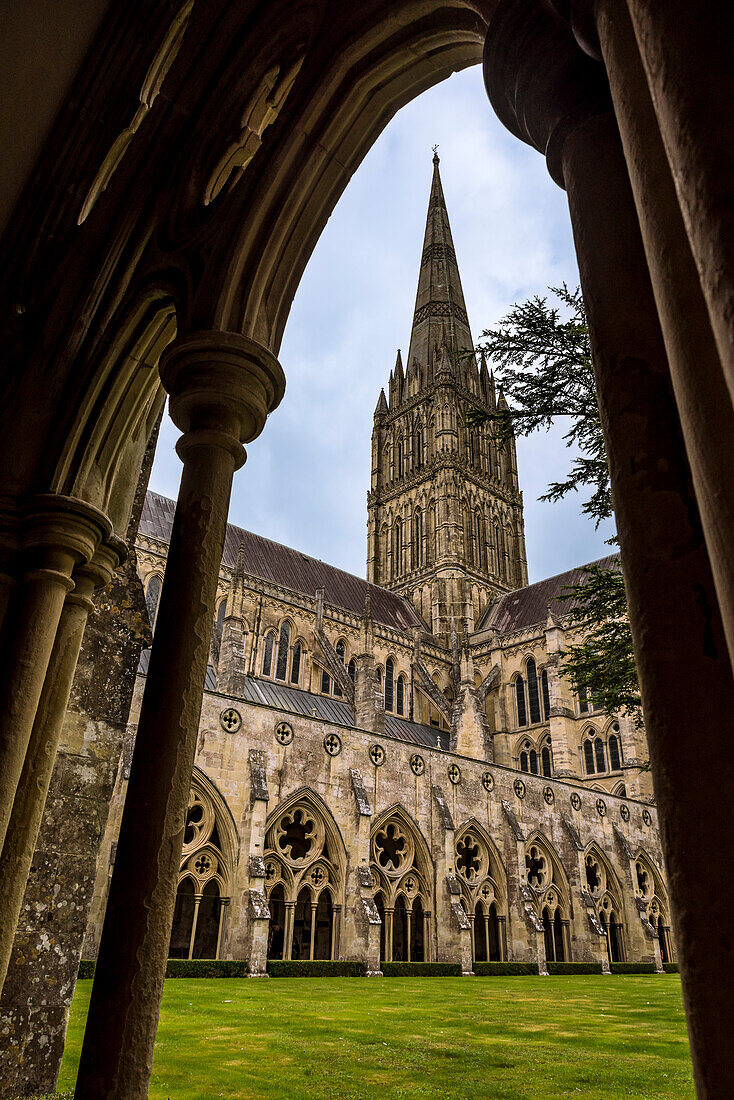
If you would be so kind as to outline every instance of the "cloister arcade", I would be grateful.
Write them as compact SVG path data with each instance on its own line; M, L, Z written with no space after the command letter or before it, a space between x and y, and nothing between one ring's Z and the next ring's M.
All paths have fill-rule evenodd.
M380 942L381 958L385 961L431 961L431 951L433 920L433 865L426 842L416 825L402 807L397 806L381 814L373 825L370 843L372 883L376 907L381 919Z
M729 890L709 874L712 854L732 847L732 767L722 764L711 795L710 761L729 761L734 709L734 583L730 557L734 528L734 340L731 321L734 291L731 22L721 5L652 0L465 0L335 5L316 0L210 4L131 2L96 11L57 38L67 67L10 205L15 211L3 237L2 310L6 350L2 383L2 690L0 722L0 832L6 924L0 961L5 974L84 626L95 590L106 586L121 560L143 457L167 391L181 438L182 480L82 1055L77 1096L145 1095L179 879L183 834L232 478L285 389L277 352L299 278L338 197L380 131L402 105L452 72L482 59L490 104L507 128L546 157L552 177L568 194L589 326L671 890L697 1087L702 1096L733 1095L734 1067L730 1058L734 973ZM548 882L544 907L554 920L567 902L560 883ZM59 14L27 5L27 19L64 18ZM649 919L671 919L653 893ZM697 730L706 730L706 753L694 751Z

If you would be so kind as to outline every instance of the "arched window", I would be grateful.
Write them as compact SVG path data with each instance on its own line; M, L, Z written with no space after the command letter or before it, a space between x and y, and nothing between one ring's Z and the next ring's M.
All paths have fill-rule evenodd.
M551 778L552 774L552 761L550 745L546 742L541 749L541 768L543 776Z
M522 771L534 774L538 774L538 754L531 742L525 741L522 746L520 757L520 766Z
M215 631L218 642L221 642L223 633L223 628L226 609L226 599L222 599L218 607L215 623Z
M394 530L394 545L393 549L394 561L393 560L394 575L399 576L402 572L402 552L403 548L402 531L402 523L399 518L395 523Z
M386 660L385 673L384 694L385 704L385 711L392 712L394 708L394 660L390 657Z
M293 648L290 678L290 682L293 684L298 684L300 679L300 669L302 649L300 642L296 642Z
M396 709L398 715L403 716L405 712L405 678L402 674L398 676L396 692Z
M501 564L501 551L500 528L499 524L495 522L494 527L495 555L495 567L497 576L500 576L502 571Z
M540 722L540 708L536 664L534 659L531 656L526 663L528 698L530 718L531 725Z
M145 596L148 615L151 630L154 630L162 586L161 578L156 573L149 578Z
M481 512L477 510L474 518L476 558L476 564L479 569L483 568L484 564L484 551L483 526Z
M403 473L403 446L402 441L398 441L396 448L396 477L402 477Z
M267 677L271 676L272 672L275 643L275 635L272 631L265 636L262 666L262 675Z
M420 428L416 431L415 442L415 465L416 469L420 469L423 464L423 436L422 429Z
M602 772L606 771L605 747L603 740L599 737L597 737L594 744L596 769L597 772Z
M617 771L621 769L622 763L622 758L621 743L618 732L619 727L616 722L612 728L613 732L609 735L608 745L610 770Z
M325 694L330 694L331 690L331 678L328 672L324 669L322 669L321 678L321 692Z
M586 688L583 687L578 690L577 695L579 708L579 712L583 714L588 713L590 709L589 702L588 692Z
M468 448L470 461L472 465L476 465L476 446L475 435L473 431L468 432Z
M383 683L382 669L378 666L375 671L375 679L381 692L382 690L382 681Z
M353 683L355 682L356 676L356 663L354 658L349 660L348 669L348 673Z
M595 774L594 750L592 741L590 738L585 741L583 746L585 770L587 774Z
M279 680L285 681L287 676L288 661L290 641L290 628L289 623L285 622L281 625L276 666L275 678Z
M343 640L339 640L336 645L335 649L337 657L343 666L346 662L346 645ZM337 681L335 679L333 686L333 692L335 696L342 696L342 691Z
M422 514L419 510L414 513L413 526L412 557L412 568L419 568L422 564L422 533L423 529Z
M550 716L550 707L549 684L547 669L544 668L541 672L540 677L544 716L544 720L548 720Z
M518 676L515 682L516 705L517 717L517 726L521 727L527 724L527 717L524 680L522 676Z

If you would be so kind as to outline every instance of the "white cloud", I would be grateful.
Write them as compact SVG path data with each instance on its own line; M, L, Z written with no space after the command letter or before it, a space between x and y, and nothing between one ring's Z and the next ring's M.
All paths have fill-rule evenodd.
M235 480L230 515L233 522L364 576L366 548L366 495L369 484L372 417L381 386L386 385L399 346L407 352L432 168L432 146L438 142L442 177L473 335L498 321L512 303L564 281L574 286L578 280L565 194L549 179L543 158L506 132L494 116L483 89L480 70L473 67L425 93L398 114L372 148L336 208L307 267L293 305L279 356L287 377L287 394L260 438L249 447L248 461ZM549 480L563 476L570 460L559 431L517 444L532 581L606 554L604 538L580 512L580 499L553 506L536 502ZM164 426L150 487L175 497L181 469L172 449L178 433L169 422Z

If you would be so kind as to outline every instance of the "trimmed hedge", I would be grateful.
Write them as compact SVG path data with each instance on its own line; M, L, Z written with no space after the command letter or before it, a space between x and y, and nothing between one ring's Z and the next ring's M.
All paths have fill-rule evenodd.
M425 962L381 962L381 971L384 977L413 977L418 976L422 977L445 976L459 977L462 975L461 964L457 963Z
M680 974L680 968L678 963L663 963L663 969L665 973L669 973Z
M273 978L312 977L363 977L366 973L366 966L364 961L350 960L268 960L267 965L267 974Z
M529 975L538 976L539 972L538 964L530 962L506 962L491 961L489 962L475 962L473 968L475 976L498 976Z
M612 974L656 974L654 963L630 962L614 962L610 964L610 970Z
M599 975L603 973L602 962L560 962L548 961L547 966L549 975L585 975L592 974Z
M166 978L239 978L248 977L248 965L246 961L240 960L199 960L169 959L166 968Z

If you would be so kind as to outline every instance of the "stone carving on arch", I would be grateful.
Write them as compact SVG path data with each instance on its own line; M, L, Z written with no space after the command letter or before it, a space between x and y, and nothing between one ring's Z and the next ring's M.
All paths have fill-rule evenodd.
M225 800L214 783L199 767L195 766L193 771L179 875L179 883L187 876L193 878L198 894L209 879L216 880L220 888L220 896L228 898L231 894L234 871L238 861L239 841L235 822Z

